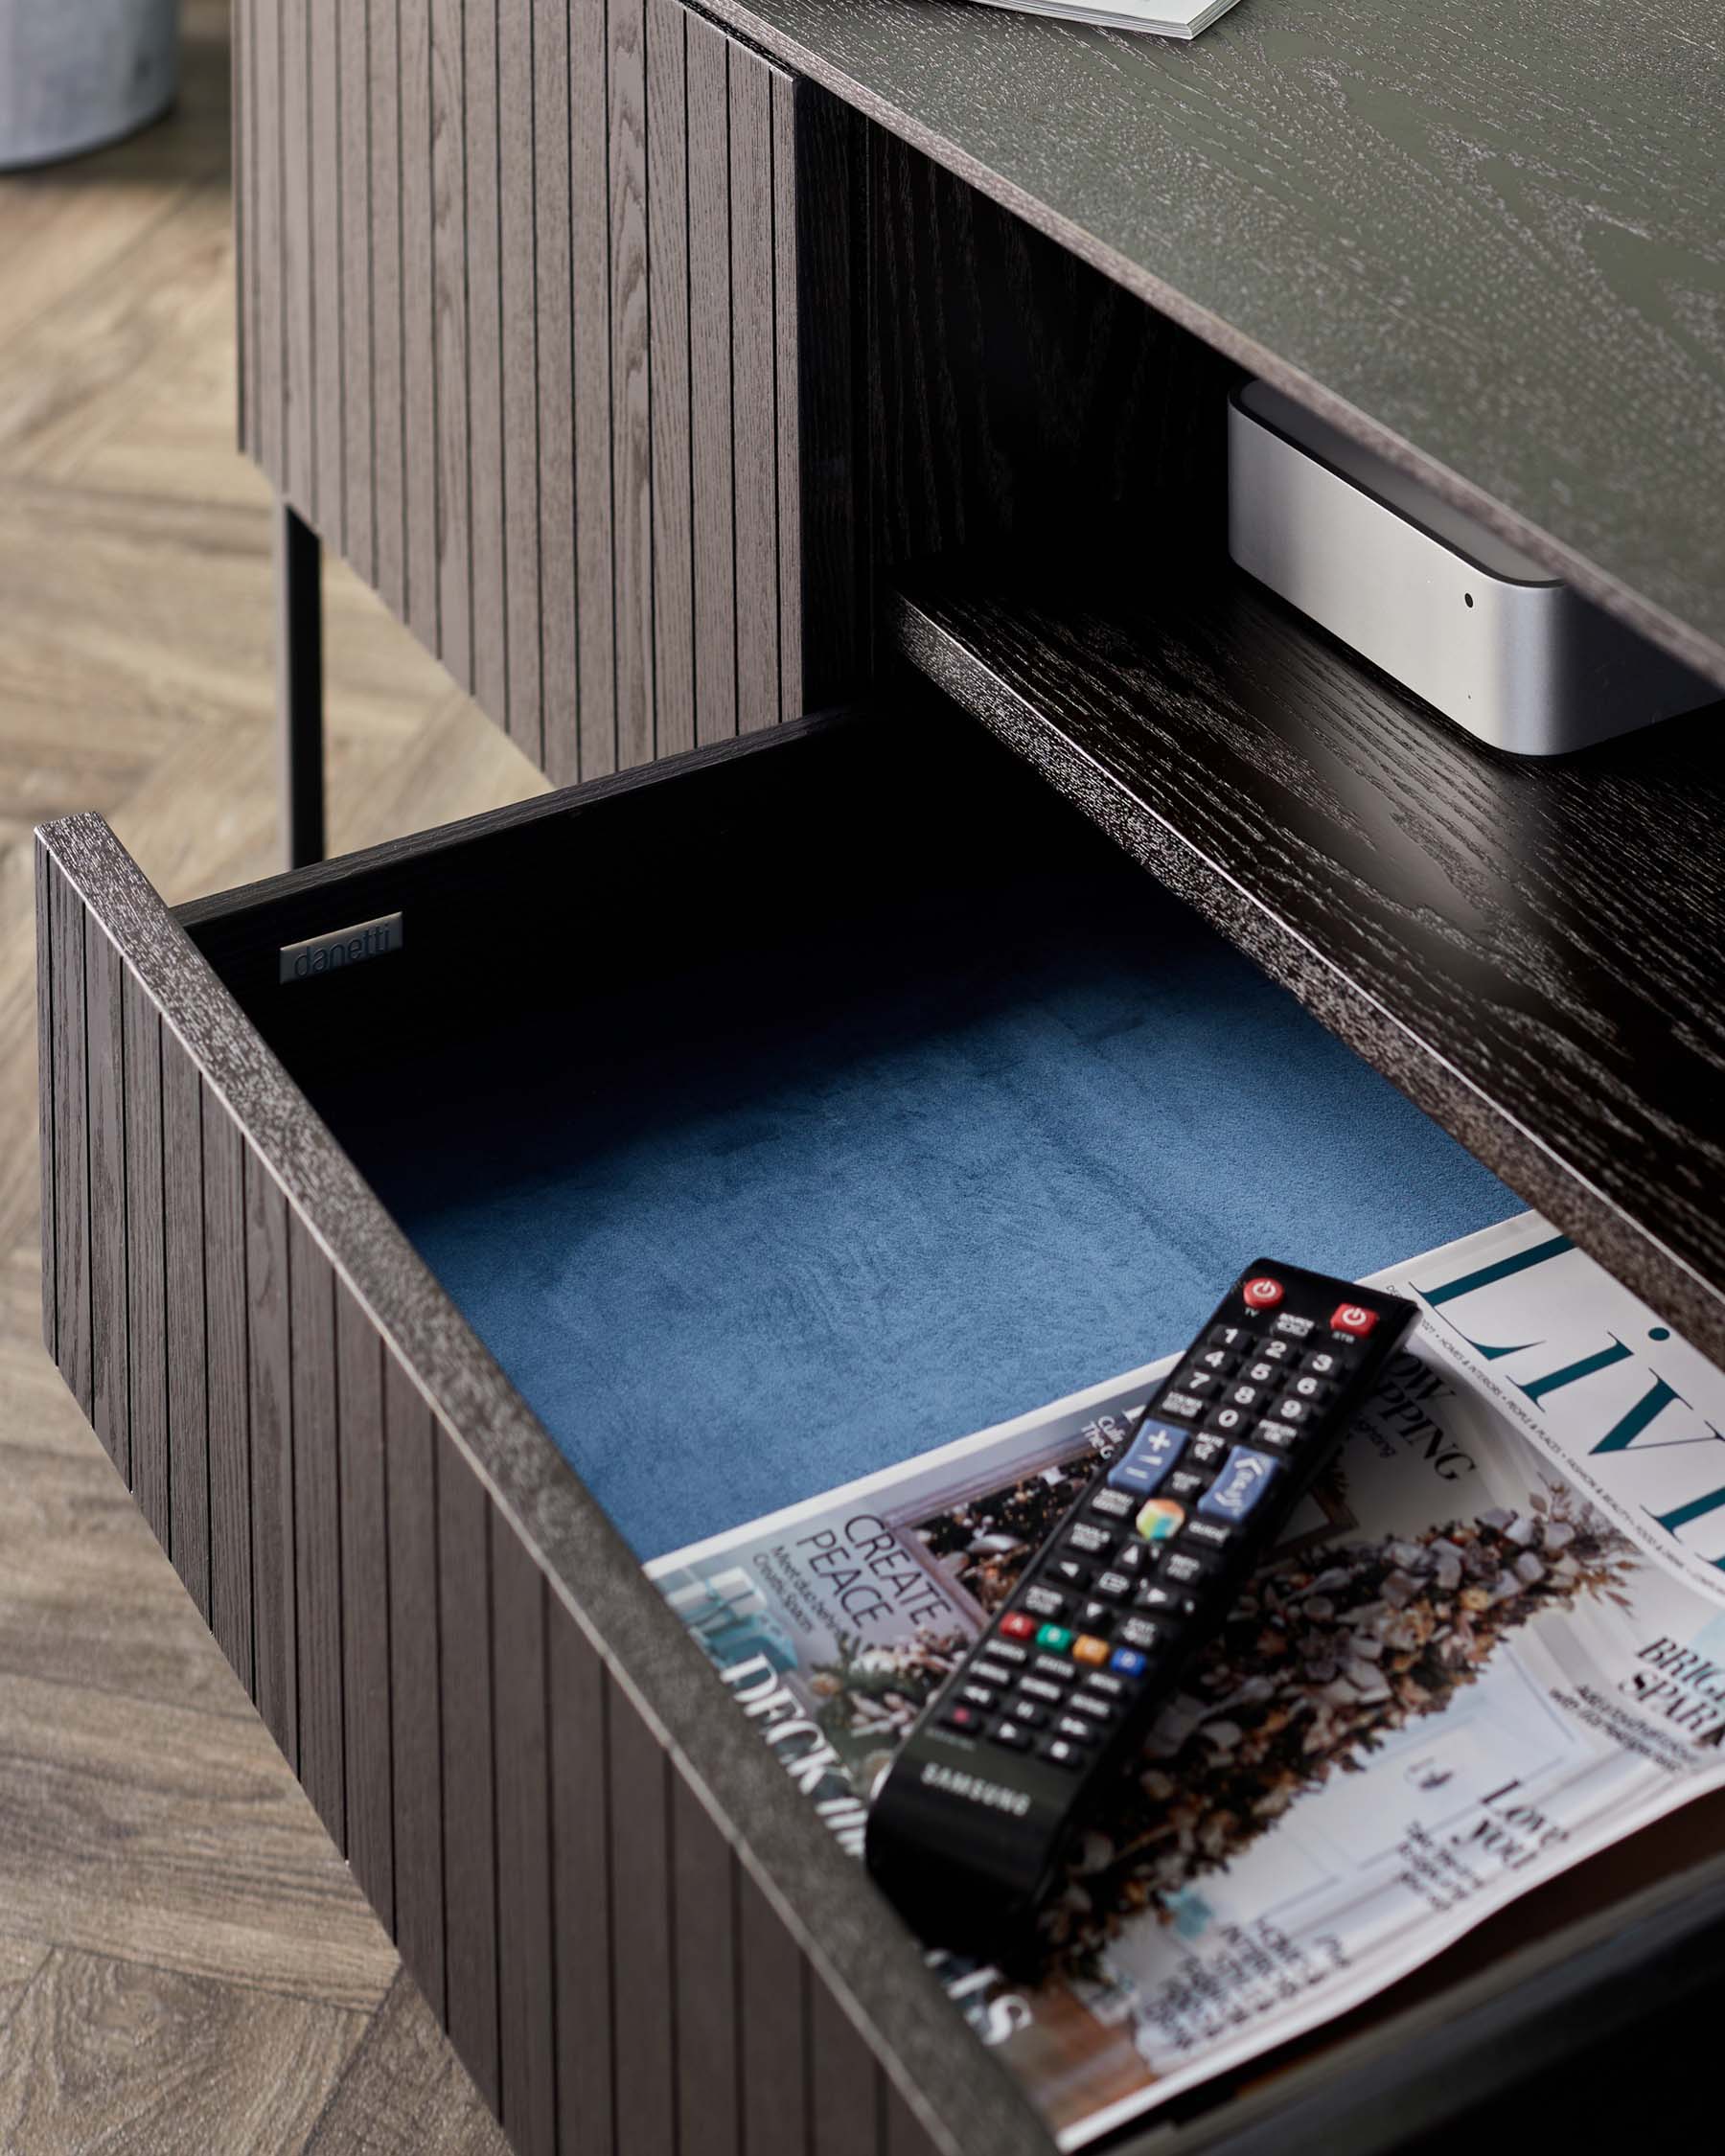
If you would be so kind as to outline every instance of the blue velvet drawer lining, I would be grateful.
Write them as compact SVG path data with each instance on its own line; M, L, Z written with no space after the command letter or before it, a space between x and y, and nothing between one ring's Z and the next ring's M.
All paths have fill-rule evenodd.
M1239 1263L1263 1251L1353 1276L1506 1216L1517 1203L1495 1178L1184 907L1095 837L1061 835L1019 866L979 854L976 878L920 877L916 862L893 861L881 903L825 912L816 894L787 894L807 929L738 939L722 962L624 990L547 992L543 1006L418 1049L394 1081L328 1089L319 1105L448 1291L643 1559L1128 1368L1184 1340Z

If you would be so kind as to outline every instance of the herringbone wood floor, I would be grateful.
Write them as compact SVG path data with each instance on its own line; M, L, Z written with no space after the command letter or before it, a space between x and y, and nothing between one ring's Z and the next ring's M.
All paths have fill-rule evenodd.
M174 902L276 866L267 493L235 448L226 7L191 0L184 95L175 117L123 147L41 174L0 178L0 2148L14 2156L61 2151L470 2150L501 2146L472 2089L38 1344L31 830L36 821L80 807L104 813L159 888ZM341 850L539 791L542 783L354 580L333 567L327 578L332 844Z

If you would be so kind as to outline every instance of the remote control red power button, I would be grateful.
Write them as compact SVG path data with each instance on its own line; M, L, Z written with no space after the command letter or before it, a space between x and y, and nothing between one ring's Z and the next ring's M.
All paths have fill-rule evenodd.
M1259 1310L1272 1309L1282 1300L1284 1292L1280 1283L1270 1276L1255 1276L1246 1283L1243 1292L1243 1298L1250 1307Z
M1343 1303L1337 1307L1330 1320L1332 1329L1362 1338L1368 1336L1373 1329L1377 1321L1376 1314L1355 1304Z

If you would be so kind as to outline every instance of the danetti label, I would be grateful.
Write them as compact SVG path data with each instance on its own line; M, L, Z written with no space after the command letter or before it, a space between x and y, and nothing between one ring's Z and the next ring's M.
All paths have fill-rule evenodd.
M359 963L400 952L403 944L402 914L398 911L279 949L279 981L285 983L319 977Z

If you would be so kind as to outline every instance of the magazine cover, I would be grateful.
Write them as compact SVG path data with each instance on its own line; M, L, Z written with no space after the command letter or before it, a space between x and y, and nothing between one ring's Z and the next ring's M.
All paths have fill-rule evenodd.
M1369 1999L1524 1892L1725 1779L1725 1378L1544 1221L1527 1214L1371 1277L1422 1304L1423 1320L1374 1402L1148 1740L1140 1764L1099 1806L1045 1923L1046 1965L1034 1985L944 1954L936 1966L975 2030L1014 2070L1068 2149ZM755 1726L847 1850L861 1856L868 1792L918 1713L1092 1469L1097 1446L1117 1444L1165 1360L649 1566Z

